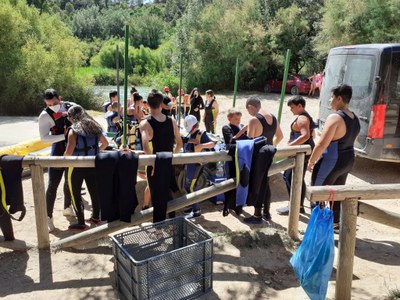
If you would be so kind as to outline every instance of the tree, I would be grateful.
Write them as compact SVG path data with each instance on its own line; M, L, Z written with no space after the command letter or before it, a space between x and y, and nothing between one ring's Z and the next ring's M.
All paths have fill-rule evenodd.
M306 47L309 40L309 33L310 29L307 20L303 17L304 13L297 5L294 4L289 7L279 9L272 21L269 24L268 33L272 39L270 44L273 52L274 52L276 61L283 65L284 53L285 55L287 49L291 49L291 56L290 67L296 74L303 68L308 58Z

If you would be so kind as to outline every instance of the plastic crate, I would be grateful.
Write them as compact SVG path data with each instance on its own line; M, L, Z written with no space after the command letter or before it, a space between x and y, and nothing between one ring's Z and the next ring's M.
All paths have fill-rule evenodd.
M117 234L112 237L113 246L115 277L116 284L122 299L195 299L210 291L212 286L213 238L186 218L179 217Z

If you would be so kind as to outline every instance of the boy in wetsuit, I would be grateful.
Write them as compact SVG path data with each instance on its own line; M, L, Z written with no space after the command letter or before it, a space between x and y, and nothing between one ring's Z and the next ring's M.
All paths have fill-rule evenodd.
M235 144L236 140L249 139L249 137L244 133L240 135L240 136L236 138L236 136L244 127L244 125L240 123L242 114L241 112L242 111L232 108L228 110L227 118L229 122L229 124L222 127L222 132L225 144L226 144L227 150L231 144Z
M311 186L332 185L345 185L348 174L351 170L355 160L354 143L360 131L360 124L358 118L353 112L349 110L349 106L352 95L352 87L345 84L332 88L330 102L331 108L336 111L329 115L326 120L322 133L311 155L306 169L312 173ZM335 229L338 229L340 218L340 202L334 204L333 208Z
M290 99L287 104L290 108L293 115L297 116L290 126L291 130L290 134L290 138L287 145L289 146L300 145L310 145L313 150L314 146L313 134L314 128L314 122L312 118L305 109L306 102L302 96L297 96ZM302 180L301 200L300 209L300 213L305 213L304 204L304 200L306 189L306 185L304 179L305 174L310 156L305 156L303 173ZM285 171L283 175L287 188L289 195L291 190L292 168ZM277 213L283 215L287 215L289 212L289 207L285 207L277 209Z
M161 105L164 98L162 94L153 90L148 96L147 101L150 108L150 116L142 121L140 124L140 129L142 140L143 149L146 154L155 154L158 152L171 152L178 153L182 147L182 140L175 119L162 113ZM155 222L160 221L165 219L165 211L168 204L163 202L154 195L157 188L158 183L155 179L153 168L152 166L147 166L146 171L148 184L154 209L153 220ZM169 179L175 178L173 168L165 171L165 176L169 176ZM170 191L158 191L158 193L167 193Z

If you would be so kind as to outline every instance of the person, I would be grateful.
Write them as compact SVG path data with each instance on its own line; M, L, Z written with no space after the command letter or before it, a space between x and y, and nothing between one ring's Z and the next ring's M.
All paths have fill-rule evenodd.
M182 142L176 120L162 113L162 109L161 106L164 100L164 96L155 90L152 90L149 94L147 100L150 110L150 116L142 121L140 124L140 129L142 140L143 151L147 154L155 154L158 152L173 152L178 153L182 147ZM159 220L163 219L163 209L166 208L166 203L160 203L161 200L153 196L157 188L157 184L152 165L146 167L146 172L148 184L145 191L145 198L147 199L143 205L144 209L149 205L151 200L154 207L161 207L160 212L157 216L153 216L153 219ZM172 167L170 179L174 178ZM163 175L168 176L168 173Z
M247 135L253 139L262 136L266 138L266 144L271 145L277 145L283 138L283 134L278 121L277 121L276 117L267 111L262 109L260 99L256 97L250 97L246 102L246 108L249 114L252 116L249 121L247 128ZM268 221L272 220L270 212L271 194L269 183L269 179L267 177L265 184L266 191L264 199L257 198L254 207L254 213L251 217L244 218L244 222L254 224L261 224L264 220Z
M185 112L185 106L184 97L185 93L183 89L178 89L177 94L178 92L178 95L175 100L176 111L179 112L179 107L180 109L180 113L179 117L177 112L177 114L176 118L178 121L178 117L181 118L184 114Z
M75 103L61 101L59 96L56 90L51 88L44 91L44 100L46 107L39 115L38 120L40 139L45 143L52 144L51 149L51 156L62 156L65 150L65 132L70 123L67 119L67 111L69 107L75 105ZM46 192L46 196L48 229L50 233L55 229L53 221L53 214L54 206L57 194L57 189L60 183L65 170L64 168L48 168L48 184ZM71 207L71 198L67 184L65 180L63 189L64 193L64 207L63 216L73 216L74 214L73 210Z
M139 93L135 93L133 94L133 98L134 104L131 113L131 114L133 117L133 119L132 120L137 122L139 123L145 118L144 113L144 109L143 98Z
M205 112L204 117L204 121L206 129L206 131L215 134L216 132L217 118L219 111L219 107L218 102L217 102L213 91L211 90L207 90L206 93Z
M118 92L116 91L111 91L109 94L109 101L106 101L102 106L105 113L106 113L112 110L111 105L112 103L117 102L118 102Z
M354 143L360 131L360 123L358 118L349 108L350 101L352 96L352 87L346 84L343 84L331 89L330 106L335 112L328 116L320 137L311 155L306 169L312 173L311 180L311 186L332 185L345 185L348 174L352 168L355 160L354 147ZM340 219L340 203L334 203L333 211L335 228L338 228Z
M116 133L117 133L119 129L117 125L118 121L121 119L120 116L120 105L118 102L114 102L110 105L111 109L111 110L105 113L105 117L107 124L107 132Z
M190 115L194 115L197 119L199 123L200 121L200 110L204 109L204 102L202 98L198 89L196 88L195 88L191 91L190 96Z
M187 133L187 142L185 146L185 153L208 151L214 147L215 143L211 141L206 132L200 131L198 122L196 116L190 115L184 118L184 126ZM187 178L189 178L189 182L187 183L186 188L187 192L194 192L195 190L194 186L196 178L194 178L198 164L186 164L187 172ZM201 213L200 205L198 203L194 203L190 209L184 211L184 213L193 217L200 217Z
M68 108L68 118L72 124L69 128L67 134L67 144L64 156L81 156L96 155L108 146L108 142L106 138L103 134L101 125L89 116L81 106L78 105ZM96 185L96 172L95 168L90 168L68 167L68 179L70 192L72 197L72 201L78 222L69 226L68 229L73 230L86 230L84 215L84 207L81 195L81 189L84 180L91 198L92 206L92 215L86 222L96 225L100 223L100 212L98 195Z
M176 111L177 113L176 106L176 98L172 95L168 86L165 86L164 88L165 96L171 101L164 103L169 107L165 107L166 110L169 110L170 115L172 115L176 120Z
M245 125L241 124L241 120L242 114L240 110L233 108L232 108L228 110L227 117L229 124L223 126L222 129L223 138L227 148L228 149L231 144L235 144L236 140L247 139L248 139L248 137L245 132L239 136L240 137L234 138L244 126Z
M161 104L161 108L162 108L161 112L165 115L167 116L171 116L172 112L172 108L174 104L173 103L170 98L166 95L163 95L163 100Z
M311 82L310 89L308 95L309 96L313 97L315 92L316 86L316 74L314 71L314 74L309 78Z
M302 96L297 96L290 99L287 104L294 116L297 116L295 120L291 123L290 130L291 128L290 138L287 144L288 146L301 145L310 145L312 150L315 146L313 138L314 126L314 122L312 118L306 110L305 111L306 102ZM304 201L306 189L306 185L304 179L307 168L308 163L310 155L305 156L303 173L302 178L302 184L300 208L300 213L305 213L304 205ZM283 172L283 176L289 195L291 190L292 168L291 168ZM278 214L285 215L289 213L289 207L284 207L277 209Z
M183 107L184 117L188 116L190 113L190 95L188 94L184 94L183 99Z

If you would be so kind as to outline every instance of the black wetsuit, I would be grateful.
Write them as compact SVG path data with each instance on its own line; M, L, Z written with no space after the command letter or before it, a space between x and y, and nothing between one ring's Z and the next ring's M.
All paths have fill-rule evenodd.
M153 222L165 220L167 207L167 202L172 199L170 189L177 191L174 170L170 158L164 155L157 154L160 161L155 163L156 167L153 177L151 175L153 168L152 166L147 166L146 170L148 183L150 190L153 208L154 208L153 215ZM153 137L151 141L151 145L152 153L154 154L162 152L170 152L172 156L174 144L174 132L173 123L171 117L167 117L164 122L160 122L151 116L147 120L152 128L153 130Z
M213 107L214 102L216 101L214 97L210 102L207 101L205 105L205 115L204 120L207 133L208 132L215 134L216 132L216 111Z
M323 154L314 167L313 171L311 184L312 186L331 185L345 185L348 174L351 170L354 163L355 156L354 151L354 143L360 131L360 124L358 119L354 112L354 119L350 118L347 114L342 111L337 112L343 119L346 126L346 134L341 138L331 142ZM340 203L334 203L334 222L337 223L340 221Z
M192 97L190 100L190 110L189 114L192 115L194 115L197 119L198 122L200 122L200 110L203 109L204 109L204 102L201 96L197 96L199 97ZM196 112L195 109L198 109Z
M309 139L302 144L303 145L310 145L313 150L315 145L312 135L312 133L314 129L314 123L312 117L308 114L309 113L305 111L298 116L304 116L308 118L309 120L309 131L310 135ZM309 161L310 155L305 156L305 157L303 169L302 186L301 195L301 207L304 207L304 200L306 189L306 185L304 180L305 174L307 170L307 166ZM287 188L289 195L290 195L291 188L292 172L292 168L287 170L286 170L283 175ZM293 130L293 126L297 121L297 117L292 123L290 127L291 128L290 137L290 143L298 138L302 134L298 131Z
M222 128L222 133L224 138L224 142L225 142L227 148L229 148L229 145L234 144L235 144L237 140L249 139L249 137L245 134L241 135L239 138L235 139L232 138L243 128L243 125L237 126L230 124L227 125L224 125Z
M92 218L96 219L100 219L100 213L98 193L96 186L96 172L95 168L90 168L68 167L68 179L69 187L72 198L72 202L79 224L84 225L85 224L84 215L84 207L81 192L83 182L84 180L91 198L92 208ZM96 156L99 152L99 136L89 136L76 133L77 142L72 155L75 156Z
M271 192L269 183L269 179L268 175L265 176L265 186L262 191L256 199L254 205L256 209L264 206L263 211L264 215L270 215ZM263 115L257 112L256 117L260 122L263 128L263 133L259 136L263 136L267 138L266 143L268 145L272 145L274 136L276 132L277 128L277 122L276 117L272 115L272 123L273 124L269 125ZM254 177L261 177L264 175L254 173Z

